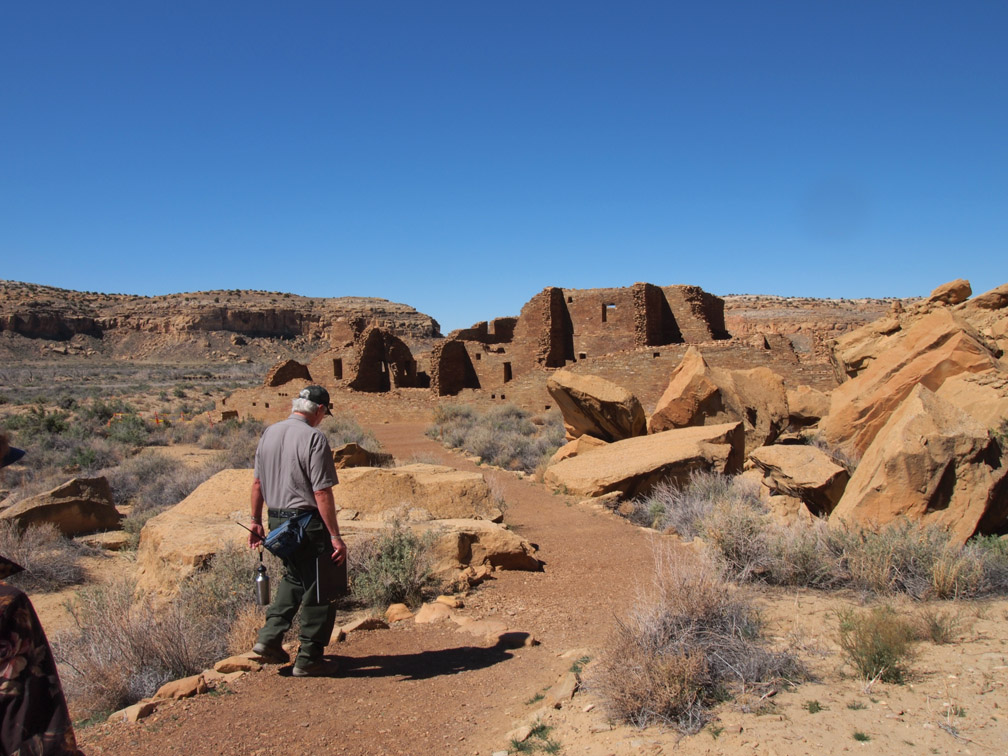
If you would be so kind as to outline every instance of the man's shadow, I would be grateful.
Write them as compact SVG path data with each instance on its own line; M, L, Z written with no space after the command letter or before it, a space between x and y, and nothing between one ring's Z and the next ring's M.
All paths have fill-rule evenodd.
M497 643L490 647L465 646L407 654L373 655L357 657L349 656L327 656L323 658L332 668L316 676L339 678L398 677L408 680L419 680L483 669L513 658L511 650L525 645L528 634L521 632L509 632L501 635ZM284 676L292 674L289 668L281 671Z

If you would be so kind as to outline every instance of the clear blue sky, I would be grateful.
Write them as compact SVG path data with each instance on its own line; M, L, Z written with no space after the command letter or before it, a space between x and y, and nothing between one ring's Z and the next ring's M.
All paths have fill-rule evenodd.
M1008 281L1008 3L1001 0L790 2L477 1L327 2L17 2L0 3L0 277L82 290L152 294L219 288L256 288L316 296L377 296L408 303L440 320L444 331L512 313L544 286L588 287L690 283L714 292L846 297L923 295L950 278L968 277L977 293Z

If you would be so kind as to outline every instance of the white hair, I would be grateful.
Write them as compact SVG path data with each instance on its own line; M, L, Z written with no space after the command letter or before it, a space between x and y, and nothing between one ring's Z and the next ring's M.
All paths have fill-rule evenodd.
M320 405L305 398L297 397L292 400L292 412L301 413L307 415L314 415L318 409Z

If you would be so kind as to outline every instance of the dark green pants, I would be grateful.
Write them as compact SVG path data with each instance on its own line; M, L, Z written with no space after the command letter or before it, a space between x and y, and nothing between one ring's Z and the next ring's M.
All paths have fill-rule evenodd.
M329 533L319 516L314 516L307 527L307 536L291 559L283 560L285 572L267 612L265 625L258 635L257 642L278 647L300 607L300 646L295 663L299 666L304 666L320 660L330 639L335 620L336 606L331 602L318 603L316 599L316 556L329 556L332 552ZM271 531L283 523L283 519L270 516L268 524Z

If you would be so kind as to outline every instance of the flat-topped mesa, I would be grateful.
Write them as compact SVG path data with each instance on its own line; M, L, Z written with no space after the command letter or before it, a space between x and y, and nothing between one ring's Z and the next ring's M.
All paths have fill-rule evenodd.
M522 308L518 318L502 318L452 332L448 338L459 345L440 345L431 356L431 387L436 395L451 395L465 388L498 388L515 378L540 368L556 368L593 357L647 347L681 343L700 343L729 338L725 328L723 300L695 286L677 285L661 287L647 283L636 283L631 288L567 289L548 287L531 298Z
M168 334L220 331L246 336L290 339L301 337L317 339L329 335L333 342L351 339L369 326L378 326L400 337L415 338L435 338L440 336L440 326L432 317L420 313L410 306L372 297L309 298L295 295L245 290L220 290L148 297L73 291L0 280L0 331L9 331L31 338L67 340L78 334L101 338L107 331L119 329L149 333Z

